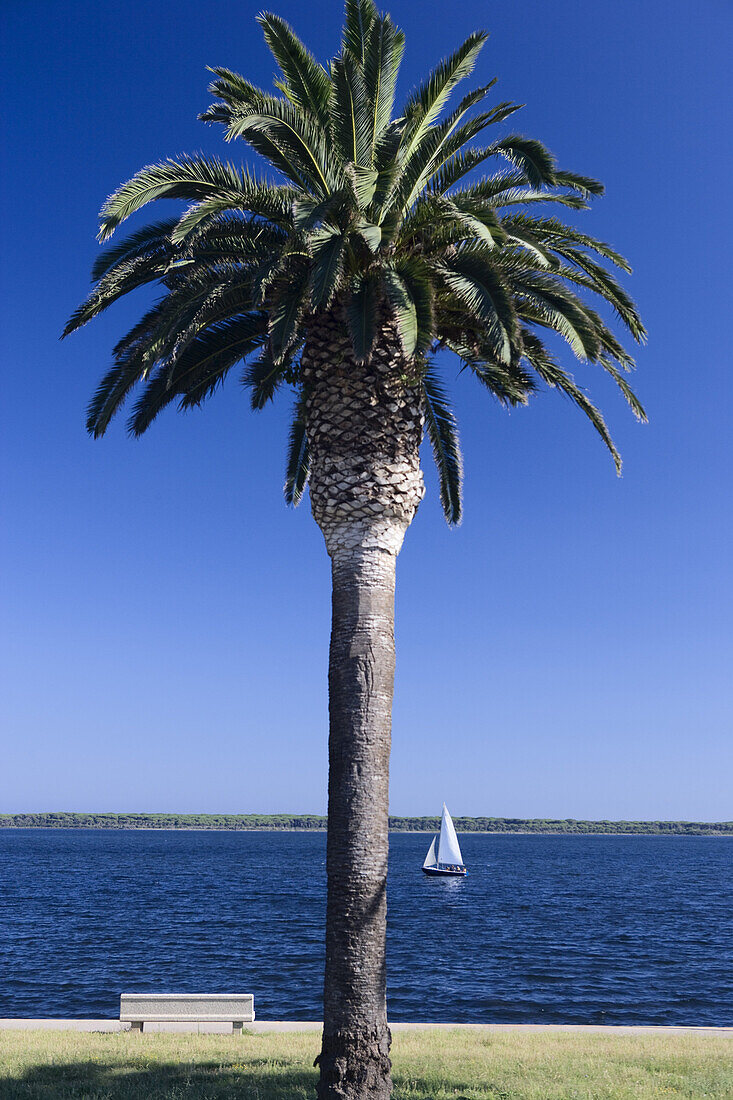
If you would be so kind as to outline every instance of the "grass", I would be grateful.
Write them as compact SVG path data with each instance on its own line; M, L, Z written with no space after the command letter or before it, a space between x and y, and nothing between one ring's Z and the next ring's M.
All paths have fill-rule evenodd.
M487 1033L460 1030L398 1033L393 1044L395 1100L626 1100L668 1100L672 1098L729 1100L733 1093L733 1038L729 1035L699 1033L619 1035L576 1033ZM134 1035L68 1032L5 1032L0 1032L0 1100L234 1100L313 1100L316 1072L311 1065L320 1045L318 1033L246 1034L242 1036L167 1034Z

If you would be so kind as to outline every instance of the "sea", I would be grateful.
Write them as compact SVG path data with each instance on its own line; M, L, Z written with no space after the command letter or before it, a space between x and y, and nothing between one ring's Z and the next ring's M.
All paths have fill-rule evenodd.
M388 890L388 990L390 1019L409 1021L679 1025L733 1025L733 842L730 838L627 836L464 835L459 837L469 873L465 879L435 879L420 872L431 837L426 834L392 834ZM321 1018L325 889L325 834L313 832L251 832L0 829L0 1017L117 1017L120 992L253 992L258 1019L316 1020Z

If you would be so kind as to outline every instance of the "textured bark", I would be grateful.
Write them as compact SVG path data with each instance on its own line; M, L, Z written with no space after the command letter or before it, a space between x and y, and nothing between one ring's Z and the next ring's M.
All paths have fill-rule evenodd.
M330 723L327 864L328 885L323 1043L319 1097L388 1098L391 1088L386 1001L385 945L388 838L388 790L394 662L394 600L395 556L380 549L341 551L332 562L333 607L329 673Z
M333 602L329 674L329 786L327 864L328 882L323 1036L318 1093L320 1100L388 1100L391 1087L386 998L386 889L388 846L388 792L394 664L394 594L396 557L424 490L418 459L422 427L420 400L392 327L383 325L382 338L368 364L355 363L342 319L336 311L310 338L303 357L303 375L307 394L306 419L311 461L310 495L314 516L322 529L332 564Z
M418 458L423 423L421 399L413 377L414 365L403 357L393 324L387 320L382 326L381 337L368 363L362 365L354 360L344 318L337 309L309 334L302 361L302 374L306 392L306 423L311 460L310 497L313 514L324 535L329 554L359 547L378 547L396 555L425 490Z

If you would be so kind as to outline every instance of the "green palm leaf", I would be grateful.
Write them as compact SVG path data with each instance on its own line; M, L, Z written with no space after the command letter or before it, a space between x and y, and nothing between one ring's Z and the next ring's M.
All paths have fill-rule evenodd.
M373 24L378 17L377 8L372 0L346 0L345 9L345 20L342 43L343 54L349 54L358 64L363 65L365 60L369 34Z
M311 114L327 131L329 119L328 107L330 91L330 80L328 74L307 49L284 20L270 13L264 13L257 17L262 28L266 42L282 71L285 79L282 89L295 106Z
M422 354L427 351L436 336L434 304L435 292L431 271L428 265L416 257L408 260L399 260L396 264L396 270L414 306L416 327L415 353Z
M480 251L473 250L460 253L449 261L437 264L436 268L450 292L484 324L486 335L499 362L507 364L511 361L513 349L513 336L516 325L516 317L509 292L492 265Z
M532 188L536 189L546 185L551 186L557 183L555 159L544 146L538 141L515 134L496 142L493 148L495 152L505 157L523 176Z
M605 371L613 378L638 421L646 423L648 419L646 412L641 402L630 386L626 379L623 375L606 356L601 356L601 363Z
M246 367L242 377L242 384L250 390L250 397L252 410L261 410L267 403L273 399L286 370L286 366L282 361L276 362L273 357L270 347L266 345L262 349L258 357Z
M331 133L336 147L344 162L360 166L367 170L371 170L371 115L369 99L362 69L353 59L349 53L334 62L332 70Z
M127 428L133 436L140 436L145 432L163 409L177 399L181 408L193 407L200 404L214 393L233 366L253 351L259 345L259 339L251 337L251 319L245 316L234 318L205 330L179 360L172 375L164 364L150 380L134 406Z
M554 359L531 333L525 332L523 335L525 344L524 355L534 370L550 387L555 388L566 394L587 417L601 438L611 454L617 473L621 474L622 460L613 442L602 414L568 374L562 370Z
M565 287L547 276L526 270L512 276L512 284L517 294L519 304L518 309L520 316L542 326L554 329L564 338L579 359L597 360L601 350L597 329L582 302Z
M97 282L121 261L130 260L155 252L165 256L171 256L171 235L178 219L172 218L144 226L117 243L104 249L97 257L92 267L91 278L93 282Z
M310 278L311 288L311 309L316 310L329 306L341 282L346 241L344 235L335 229L323 228L312 233L309 238L312 263Z
M233 119L227 133L229 140L241 137L297 185L320 196L329 195L333 181L326 135L318 123L298 109L285 98L268 97L266 102L255 111L247 112Z
M62 337L65 337L82 326L109 307L112 303L133 290L157 280L164 274L168 266L171 250L165 251L161 248L157 253L153 252L130 259L123 259L103 275L90 295L72 314L63 331Z
M306 426L306 398L305 391L301 391L296 401L289 435L284 492L286 502L295 507L300 503L308 481L310 470L310 457Z
M208 69L219 78L209 85L209 92L219 98L222 102L211 105L207 111L199 115L201 121L221 123L228 127L236 114L246 110L259 109L266 102L268 94L255 86L240 75L225 68L215 67Z
M390 124L397 78L404 48L404 34L396 29L390 17L374 19L369 36L364 61L364 82L370 102L370 152L366 164L373 165L379 140Z
M423 406L426 430L431 446L439 478L440 500L446 520L452 526L460 523L462 512L462 462L455 416L442 387L434 370L430 367L422 376Z
M270 319L269 331L273 356L276 361L282 361L293 346L302 338L299 331L299 322L304 311L306 303L307 283L304 277L306 273L305 266L299 262L290 273L290 277L282 276L275 281L268 312Z
M626 272L631 273L631 267L621 255L607 244L564 224L555 218L537 218L524 213L516 213L503 216L503 223L512 233L518 227L529 229L537 239L553 249L558 249L576 245L592 250Z
M585 197L603 195L605 190L604 185L591 177L584 176L569 172L555 169L554 175L556 185L567 187L580 192Z
M396 269L385 267L383 271L383 281L387 299L389 303L392 315L395 321L402 349L406 357L411 358L416 349L418 338L418 323L416 306L406 281Z
M435 69L426 82L419 87L408 99L404 112L407 122L404 138L404 159L408 161L428 132L431 125L439 116L456 85L472 72L480 51L489 36L484 32L478 32L469 36L461 46Z
M619 317L637 342L642 342L646 336L646 331L636 307L630 297L608 271L577 249L567 248L556 248L556 252L565 257L588 275L589 279L583 283L606 299L613 307ZM571 278L577 279L577 274L568 273Z
M107 199L100 213L100 240L106 240L121 223L147 203L159 199L180 199L199 202L217 194L237 195L242 209L247 209L250 200L254 203L262 200L265 189L248 171L210 157L184 157L177 160L169 159L159 164L145 167ZM272 188L273 202L278 191Z
M376 276L371 272L363 276L358 276L354 279L346 308L348 324L355 356L360 361L366 360L371 353L376 336L377 322L377 311L379 299L379 290Z

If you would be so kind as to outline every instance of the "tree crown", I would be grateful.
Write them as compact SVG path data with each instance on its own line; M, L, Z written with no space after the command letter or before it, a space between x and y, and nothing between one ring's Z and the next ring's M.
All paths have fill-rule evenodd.
M181 199L189 204L182 215L145 226L104 250L93 266L94 288L66 325L65 336L139 286L158 283L163 294L114 348L114 361L89 406L87 429L99 437L134 390L139 390L128 426L134 436L143 433L162 409L174 401L183 409L202 404L239 362L255 409L262 408L284 384L300 388L299 360L309 332L326 310L343 309L357 361L369 359L386 308L395 323L404 354L414 361L422 389L427 429L439 471L442 504L449 523L460 520L461 463L454 416L437 372L435 356L447 348L502 405L525 404L541 382L566 394L588 417L620 467L620 459L602 415L546 345L544 333L557 332L578 359L598 365L610 375L639 419L646 414L625 378L634 361L586 298L595 294L607 302L636 342L646 334L635 306L607 265L631 271L617 251L536 207L585 208L604 188L593 179L560 169L542 143L515 133L500 136L497 128L520 108L509 101L486 105L495 80L451 103L457 86L471 74L488 35L477 31L435 68L395 115L394 100L405 35L368 0L347 0L341 52L324 68L282 19L267 12L258 18L280 71L273 94L226 68L212 69L214 103L199 117L224 127L226 140L242 139L275 171L275 178L207 156L186 156L145 167L107 199L100 214L102 242L136 211L156 199ZM303 400L297 400L290 446L285 498L297 504L307 483L309 464Z

